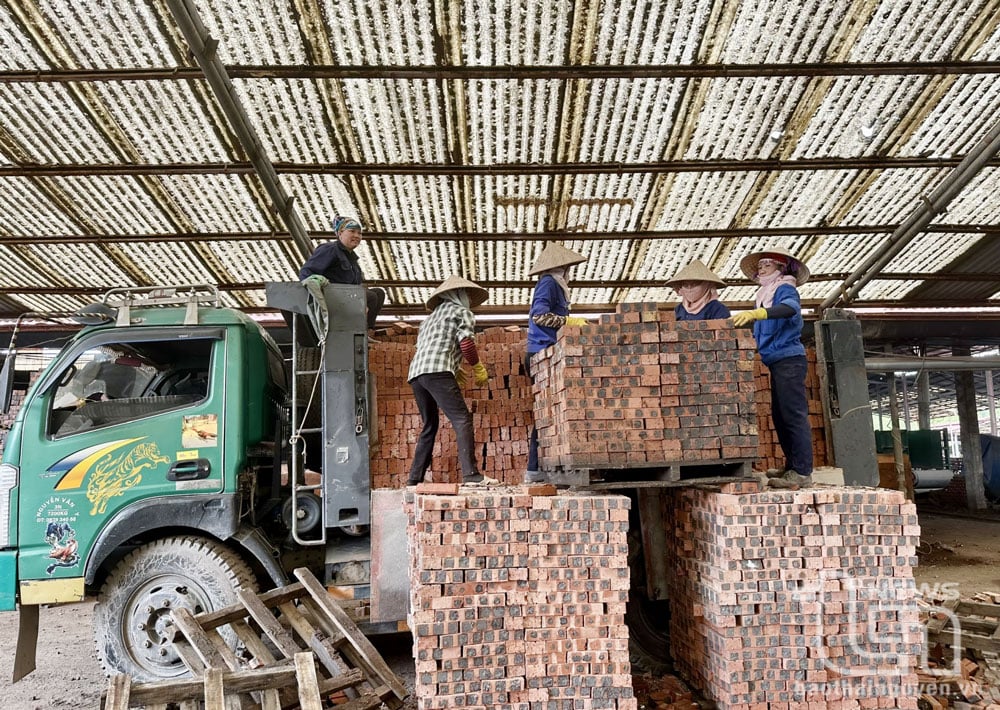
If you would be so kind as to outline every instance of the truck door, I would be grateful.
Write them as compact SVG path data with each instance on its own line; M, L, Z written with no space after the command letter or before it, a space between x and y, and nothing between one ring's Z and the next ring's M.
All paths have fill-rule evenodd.
M26 409L22 450L19 577L24 580L82 577L87 556L99 531L120 513L131 506L133 512L150 498L217 492L223 490L223 448L218 437L224 423L224 330L217 328L187 328L182 331L165 328L143 332L121 329L97 332L75 343L49 372Z

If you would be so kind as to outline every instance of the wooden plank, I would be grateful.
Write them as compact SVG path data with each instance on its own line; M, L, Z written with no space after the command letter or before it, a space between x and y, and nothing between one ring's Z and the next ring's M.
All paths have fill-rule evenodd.
M204 696L205 710L226 710L225 701L223 679L223 671L219 668L215 667L211 667L206 670L204 682Z
M322 710L322 702L319 692L313 654L306 652L295 654L294 658L298 683L298 688L301 710Z
M336 604L330 597L325 589L307 568L301 567L294 570L295 575L306 589L313 600L349 641L350 645L373 671L379 681L388 685L399 700L405 699L407 692L401 681L391 670L368 639L360 631L355 624ZM347 651L342 647L342 654Z
M174 624L184 635L187 641L207 668L225 669L230 667L227 661L216 647L205 631L186 608L176 607L171 613Z
M347 664L341 659L335 647L330 644L324 642L325 634L310 623L291 602L280 604L279 608L294 630L313 652L319 661L330 676L335 677L342 675L348 668Z
M116 674L110 679L107 692L107 696L105 704L105 710L126 710L129 708L131 684L131 677L124 674Z
M964 600L959 602L956 612L961 615L973 615L997 618L1000 618L1000 605Z
M223 672L223 683L230 693L245 693L255 690L293 686L296 681L296 672L292 663L288 661L275 668L263 668L233 672ZM132 685L132 703L150 705L196 699L203 697L204 681L185 678L174 680L153 682Z
M1000 653L1000 640L982 636L977 636L963 632L959 638L959 646L964 649L972 649L994 653ZM953 634L950 629L946 629L942 632L928 632L928 641L932 641L949 647L953 646Z
M212 612L208 612L198 615L199 624L205 629L209 630L241 619L246 616L243 604L234 604ZM282 602L300 597L304 592L304 588L298 583L294 583L287 586L274 589L257 595L263 604L267 607L274 606Z
M929 634L941 631L946 625L950 623L951 619L950 615L942 614L940 617L929 620L927 624L927 630ZM959 604L959 600L950 600L943 603L940 607L954 613Z
M206 665L204 663L198 655L195 650L184 638L183 634L177 629L177 637L173 642L173 648L187 668L195 678L203 678Z
M276 660L270 650L255 631L251 629L249 625L246 621L241 619L230 624L237 636L252 656L252 658L264 666L271 666L275 664Z
M242 589L237 591L237 595L245 607L245 610L264 631L271 640L289 661L302 650L295 642L293 637L287 632L275 618L272 613L265 605L262 598L251 592Z
M379 696L372 694L366 694L345 703L336 705L336 710L369 710L381 706L383 702Z

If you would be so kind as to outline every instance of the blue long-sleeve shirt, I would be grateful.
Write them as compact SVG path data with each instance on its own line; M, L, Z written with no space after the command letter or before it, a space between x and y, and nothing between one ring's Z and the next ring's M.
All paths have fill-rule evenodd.
M560 316L569 316L569 303L563 290L555 279L549 274L543 274L539 279L535 287L529 312L529 319L527 339L527 351L529 355L539 352L549 346L555 344L557 336L558 329L554 328L541 326L534 322L533 316L542 315L549 313Z
M716 299L710 302L699 312L695 314L691 314L684 308L683 304L678 304L675 309L675 316L678 321L725 319L731 316L729 309L720 301Z
M805 354L805 349L800 338L804 323L801 313L800 295L795 287L787 283L778 287L771 307L782 305L794 309L794 315L786 318L770 318L756 321L753 326L753 332L762 362L767 366L786 358Z

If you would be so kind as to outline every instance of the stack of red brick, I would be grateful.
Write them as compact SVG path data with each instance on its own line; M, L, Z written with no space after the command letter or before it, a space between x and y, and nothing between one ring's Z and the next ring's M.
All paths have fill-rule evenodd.
M457 495L427 495L419 489L409 509L411 608L409 624L413 632L416 667L415 693L419 708L510 708L517 710L635 709L628 656L628 633L623 620L630 582L627 561L628 498L611 495L531 496L525 488Z
M734 329L729 320L675 321L673 309L663 310L651 304L621 304L616 314L602 316L599 324L561 329L557 343L536 356L535 415L539 431L540 459L543 466L625 468L688 461L728 460L758 457L757 422L753 373L755 342L746 329Z
M922 639L912 574L919 533L915 508L899 492L869 489L820 488L795 491L721 493L698 489L672 490L664 499L665 528L674 532L673 544L667 544L670 574L671 644L676 668L722 710L817 708L917 708L916 663L920 656ZM757 484L729 484L734 491L751 491Z
M475 387L467 364L468 381L463 391L474 419L475 453L482 473L507 483L520 483L526 466L528 437L532 419L531 382L524 372L525 334L520 328L487 328L476 336L478 349L491 377L486 387ZM415 351L416 329L396 327L381 334L369 346L369 367L377 382L376 423L379 443L371 448L371 484L373 488L398 488L404 486L422 424L407 377L409 366ZM432 479L437 482L459 482L461 478L454 432L446 417L442 414L431 469Z

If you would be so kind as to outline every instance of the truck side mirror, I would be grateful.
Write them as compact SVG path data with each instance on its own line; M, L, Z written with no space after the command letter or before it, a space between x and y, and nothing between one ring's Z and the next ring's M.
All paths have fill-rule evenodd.
M0 413L4 414L8 412L11 404L15 372L14 368L15 356L16 350L10 349L0 372Z

